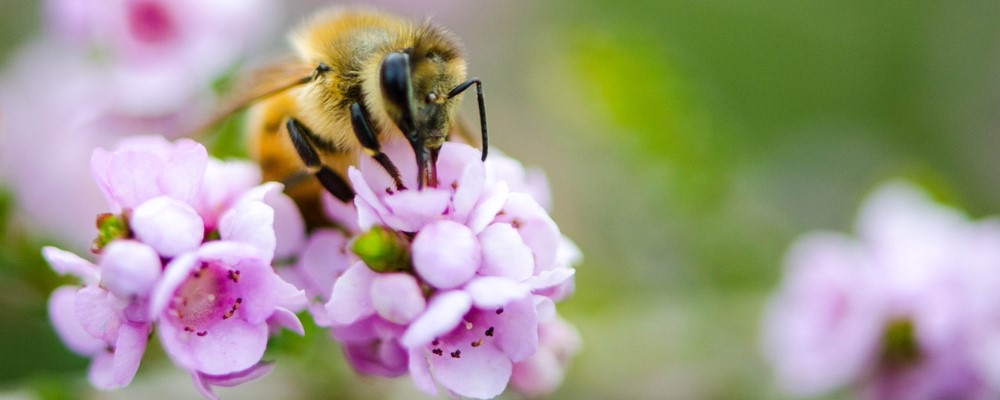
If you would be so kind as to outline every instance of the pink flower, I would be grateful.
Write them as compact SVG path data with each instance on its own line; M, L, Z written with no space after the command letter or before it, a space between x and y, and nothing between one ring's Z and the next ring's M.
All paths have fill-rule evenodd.
M92 166L95 178L117 215L106 214L100 220L100 236L94 247L102 256L97 267L71 253L48 247L43 253L58 273L77 275L86 286L75 293L71 287L58 290L51 301L50 314L59 334L73 351L94 357L90 379L96 387L108 389L126 386L134 375L153 324L168 355L179 366L191 372L195 384L206 397L215 398L210 386L231 386L263 375L272 367L260 361L272 330L286 328L302 334L304 329L293 311L305 306L304 293L279 278L270 265L276 254L292 254L300 244L305 228L291 199L281 193L282 185L273 182L252 187L259 173L238 164L210 161L203 146L187 139L172 144L161 138L139 137L127 141L115 151L96 150ZM276 216L284 218L281 241L275 236ZM214 180L226 184L205 186Z
M99 267L71 253L46 246L42 253L57 272L76 276L87 285L82 288L65 285L55 290L49 300L49 315L57 333L70 349L81 355L92 357L89 373L90 383L97 388L107 390L127 386L135 375L145 348L151 324L141 310L142 302L119 297L97 284L103 279ZM109 251L102 259L102 265L126 265L133 261L140 265L147 261L140 255L134 260L128 258L141 254L126 249L122 251ZM133 279L141 282L147 279Z
M361 160L360 169L351 168L348 174L358 194L355 201L359 229L365 231L377 226L389 227L389 247L400 247L409 256L398 265L372 265L356 261L337 278L325 307L334 338L344 344L351 362L359 371L394 377L408 370L419 388L431 394L437 393L436 381L453 394L474 398L490 398L501 394L509 382L515 363L525 361L535 353L538 345L538 323L554 313L552 294L568 295L578 253L541 206L528 194L509 191L504 181L488 177L478 151L466 145L446 142L437 161L439 187L398 191L382 168L370 160ZM384 150L396 162L407 187L416 187L412 150L403 142L392 142Z
M1000 281L993 277L1000 266L1000 228L992 223L974 223L954 210L934 204L921 191L902 183L891 183L878 190L865 202L858 220L858 240L830 234L808 236L797 243L789 253L783 285L769 303L764 326L764 351L777 373L779 384L785 391L798 395L816 395L854 382L866 398L992 398L998 392L988 384L998 375L995 365L982 356L992 338L1000 337L1000 329L986 315L1000 315L1000 303L994 300Z
M300 295L296 289L279 278L259 251L252 246L235 242L218 241L207 243L193 253L188 253L174 259L166 267L163 278L157 284L150 299L150 313L159 321L158 330L160 341L175 363L188 370L207 375L224 375L246 370L258 363L263 355L269 334L268 321L277 314L291 314L288 308L300 306ZM292 328L301 334L303 328L299 325Z

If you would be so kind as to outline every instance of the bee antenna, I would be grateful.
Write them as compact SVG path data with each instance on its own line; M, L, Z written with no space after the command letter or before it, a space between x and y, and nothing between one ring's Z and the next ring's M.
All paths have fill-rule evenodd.
M472 84L476 84L479 113L479 117L481 125L482 149L482 161L486 160L488 152L488 140L487 127L486 112L481 80L477 76L460 84L451 90L447 95L448 99L460 94L470 87Z

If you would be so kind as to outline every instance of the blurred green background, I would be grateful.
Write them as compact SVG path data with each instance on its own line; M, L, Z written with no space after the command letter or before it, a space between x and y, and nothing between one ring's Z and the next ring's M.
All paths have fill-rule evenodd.
M768 399L778 397L758 349L758 321L764 300L779 280L783 251L797 235L813 229L851 230L855 209L867 190L890 177L907 176L977 217L999 212L1000 194L1000 3L993 1L944 2L916 1L867 2L590 0L518 1L463 5L457 10L427 11L465 40L471 73L485 79L492 143L507 153L547 172L554 192L555 220L584 251L586 261L578 267L576 294L558 309L581 330L585 343L556 398ZM0 396L166 398L198 396L152 344L134 385L123 392L93 393L86 389L84 361L62 347L45 318L45 298L58 281L36 253L44 238L24 237L21 227L5 224L14 205L8 192L0 201L0 314ZM303 339L285 334L272 347L282 353L278 370L260 383L222 392L224 397L309 397L408 398L414 393L406 379L391 381L353 377L340 360L339 351L320 333ZM39 3L13 0L0 15L0 60L39 29ZM286 15L284 26L292 27L309 6ZM465 103L463 113L474 119L474 102Z

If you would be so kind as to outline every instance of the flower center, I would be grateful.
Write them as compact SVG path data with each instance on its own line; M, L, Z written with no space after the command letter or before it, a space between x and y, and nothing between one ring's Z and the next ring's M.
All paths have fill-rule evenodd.
M162 5L152 1L133 1L128 8L128 15L130 32L138 41L149 43L156 43L166 41L172 37L176 28L168 11Z
M235 315L243 301L241 297L232 298L232 286L239 282L240 272L235 270L203 264L199 269L193 272L190 276L177 290L171 304L170 314L176 318L179 324L183 326L185 331L195 333L199 336L206 336L207 328L215 322L231 318Z

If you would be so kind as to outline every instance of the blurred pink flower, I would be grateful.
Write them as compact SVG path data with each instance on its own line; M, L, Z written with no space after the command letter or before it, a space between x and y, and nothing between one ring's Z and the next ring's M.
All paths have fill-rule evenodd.
M48 0L45 5L49 23L41 37L26 44L10 58L0 77L0 180L14 191L22 224L33 231L72 243L83 243L89 233L91 217L103 209L98 192L79 166L85 165L95 147L108 146L124 136L135 134L179 135L194 127L212 108L212 83L227 73L257 42L272 35L279 18L274 0L175 1L145 0L113 0L98 7L81 0Z
M539 324L539 343L538 351L528 359L514 364L511 379L511 385L514 390L523 395L530 398L540 398L550 395L562 382L571 358L582 348L582 340L576 329L566 321L557 317L550 321Z
M1000 315L1000 301L996 300L1000 284L995 274L1000 267L1000 225L972 222L956 211L931 202L924 193L909 185L897 182L880 187L864 204L857 224L860 237L856 240L834 234L810 235L793 246L786 261L786 276L778 293L770 301L764 323L764 353L775 368L780 388L794 395L814 395L845 385L856 385L866 398L993 398L1000 392L989 382L1000 375L995 362L984 362L983 345L1000 337L997 324L984 323L985 315Z

